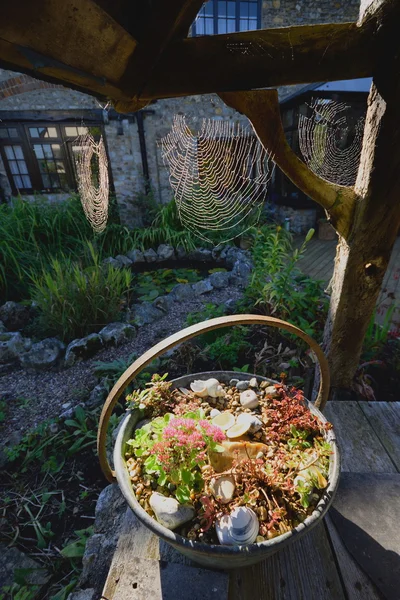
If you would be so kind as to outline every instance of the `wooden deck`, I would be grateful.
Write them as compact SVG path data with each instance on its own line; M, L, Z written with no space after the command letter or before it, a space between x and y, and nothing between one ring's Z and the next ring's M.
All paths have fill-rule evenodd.
M327 405L326 415L333 423L342 453L342 474L338 494L325 520L297 541L258 565L230 572L211 571L198 567L159 540L136 519L128 508L102 597L111 600L192 600L213 598L220 600L383 600L399 599L400 578L400 403L368 402L332 402Z
M300 269L306 274L316 280L320 280L327 286L333 274L335 254L336 252L336 241L328 241L313 239L308 244L305 255L300 259L299 264ZM380 297L377 303L383 308L382 314L378 314L378 322L383 320L383 316L387 309L395 302L396 306L393 316L393 321L400 321L400 238L396 239L388 269L385 276ZM304 238L296 238L295 243L296 247L300 246Z

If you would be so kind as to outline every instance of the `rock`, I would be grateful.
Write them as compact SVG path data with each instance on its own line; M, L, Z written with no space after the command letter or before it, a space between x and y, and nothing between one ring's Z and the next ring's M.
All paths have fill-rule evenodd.
M162 296L160 296L155 299L152 303L153 306L159 310L163 311L166 315L170 309L174 301L173 297L169 294Z
M235 284L242 288L246 287L249 281L252 270L251 264L247 261L237 260L234 265L234 266L230 275L230 282Z
M15 581L15 572L24 572L25 582L30 586L36 585L42 587L49 581L50 577L46 570L42 568L40 564L26 555L15 547L10 548L0 543L0 590L3 586L12 585Z
M103 347L103 341L99 334L94 333L84 338L73 340L67 347L65 358L65 366L69 367L80 361L90 357L97 353Z
M212 261L212 251L207 249L201 248L199 248L189 252L187 256L188 259L197 261L208 262Z
M79 403L64 411L59 415L59 419L63 421L68 420L66 419L71 419L74 417L76 409L78 406L83 407L82 403Z
M108 265L114 268L119 269L120 269L122 265L119 261L112 257L108 257L102 261L102 264L106 266Z
M202 294L211 292L213 289L213 287L209 279L205 279L203 280L198 282L192 285L192 288L196 295L202 295Z
M258 407L259 403L258 397L254 390L246 390L240 393L240 402L244 409L245 408L252 409Z
M212 285L215 289L224 289L228 287L230 278L230 273L225 271L226 272L220 271L222 272L218 272L212 273L209 277L209 279Z
M193 289L191 284L178 284L171 290L170 294L175 301L179 302L183 302L189 300L193 300L195 297L195 293Z
M96 600L98 597L94 588L86 588L86 589L75 591L70 594L69 595L67 599L68 600Z
M157 253L152 249L147 249L143 254L144 258L147 263L152 263L157 261L158 259Z
M250 379L249 383L249 387L254 388L258 388L258 382L256 377L254 377Z
M30 322L31 318L31 310L29 306L12 301L9 301L0 307L0 319L7 330L12 331L18 331L22 329Z
M123 267L130 267L132 264L132 260L126 256L124 255L118 255L117 254L116 259L120 264Z
M171 246L167 244L161 244L157 249L157 254L160 261L174 260L175 259L175 255L174 248Z
M236 387L239 391L243 391L248 389L249 385L250 382L248 380L244 380L242 381L238 381L237 385L236 383Z
M58 365L65 351L65 344L56 338L48 338L32 345L31 349L20 357L20 361L23 368L37 370L37 371L49 369Z
M108 394L108 389L102 382L94 387L90 394L88 399L84 404L89 408L94 408L103 404Z
M273 398L275 398L279 397L279 394L277 390L274 385L271 385L264 388L264 394Z
M105 346L117 346L122 344L136 336L136 331L135 327L127 323L115 322L116 323L111 323L104 327L99 333Z
M111 528L116 515L125 510L126 505L125 500L119 488L118 484L114 483L104 488L100 494L97 501L95 511L95 533L105 533L109 532Z
M153 492L150 498L149 503L155 515L158 522L165 527L171 530L173 530L190 520L194 517L195 513L194 509L189 506L179 504L179 503L175 498L163 496L157 492Z
M30 350L32 343L29 338L25 338L18 332L5 332L0 334L0 364L13 363L18 360L21 355Z
M236 422L239 424L244 422L248 422L250 425L250 430L249 428L250 433L254 433L258 431L262 428L262 423L255 415L247 413L241 413L237 418Z
M234 442L224 441L220 445L224 448L223 452L218 452L214 451L209 453L210 463L211 465L217 473L221 473L231 468L234 460L243 460L256 458L257 454L262 451L264 455L268 450L268 446L262 443L242 442L238 441Z
M164 314L161 310L157 309L154 305L148 302L142 302L144 303L133 305L133 318L137 326L141 326L149 324L154 322L162 318Z
M130 250L132 251L127 252L126 256L131 260L133 264L144 263L145 261L144 253L137 249Z
M226 310L224 311L227 312L229 314L235 313L238 302L239 301L232 298L229 298L224 304Z
M0 333L2 333L6 331L6 328L3 322L0 319Z
M237 385L239 382L239 380L234 378L229 381L229 386L237 386Z
M228 504L232 499L236 488L234 479L231 475L228 475L217 478L213 478L210 483L210 488L213 494L217 500L223 504Z
M212 249L212 257L214 261L219 262L223 262L226 254L226 246L224 245L220 245L215 247ZM222 258L222 254L225 250L225 254Z
M177 259L183 259L187 258L187 253L185 249L181 246L178 246L175 251Z

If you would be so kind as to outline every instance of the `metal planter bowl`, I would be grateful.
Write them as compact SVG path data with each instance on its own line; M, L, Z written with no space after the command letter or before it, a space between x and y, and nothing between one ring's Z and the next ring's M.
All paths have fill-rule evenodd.
M124 456L126 442L133 436L133 432L139 416L137 411L132 411L127 414L122 423L114 448L114 466L117 480L121 490L130 507L141 522L155 534L192 560L208 567L226 569L245 567L263 560L287 545L295 541L320 522L330 506L338 487L340 470L340 458L335 436L332 429L326 432L326 440L331 444L333 453L330 459L329 474L329 484L314 511L305 521L289 532L265 542L242 546L233 546L211 545L186 539L161 525L142 508L137 500L132 487ZM233 372L213 372L211 373L202 373L186 376L173 380L174 387L186 387L195 379L206 379L210 377L214 377L227 384L231 378L245 380L256 375ZM323 422L328 422L321 412L311 403L307 401L310 411ZM266 378L257 376L258 381L269 381L276 383Z

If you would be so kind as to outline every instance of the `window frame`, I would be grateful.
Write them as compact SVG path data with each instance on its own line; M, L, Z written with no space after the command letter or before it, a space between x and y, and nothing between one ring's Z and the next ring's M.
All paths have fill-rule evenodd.
M35 193L46 194L58 194L76 192L78 188L71 147L73 142L78 136L67 136L65 127L97 127L101 130L99 136L95 136L95 140L102 135L105 141L104 127L102 121L92 121L85 123L74 120L58 122L42 120L33 121L29 120L23 122L10 120L0 122L0 129L16 129L19 137L0 137L0 153L13 195L31 195ZM38 159L34 149L35 145L60 144L60 160L64 163L65 171L66 187L44 187ZM5 146L20 146L26 163L32 187L20 189L16 186L9 162L5 152ZM30 136L29 128L56 128L57 137L39 138L34 138Z
M255 31L261 28L262 4L262 0L226 0L228 1L235 2L235 31L233 32L222 34L218 33L218 21L219 17L218 8L218 0L213 0L213 34L201 33L202 34L197 33L196 23L197 17L193 23L191 29L191 33L192 37L201 37L209 35L228 35L231 33L237 33L241 32L240 27L240 2L252 2L257 3L257 26L255 30L248 30L251 31ZM204 6L205 2L200 10L202 10Z

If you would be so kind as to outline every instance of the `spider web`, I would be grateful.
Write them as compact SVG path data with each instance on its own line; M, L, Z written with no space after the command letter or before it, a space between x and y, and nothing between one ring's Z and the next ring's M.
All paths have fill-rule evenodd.
M99 142L95 141L90 132L78 137L78 142L80 147L76 160L76 166L79 192L83 209L87 219L95 232L100 233L105 229L108 217L109 195L109 187L108 162L103 138L101 135Z
M270 156L255 136L244 126L226 121L203 119L200 131L197 135L193 134L187 124L184 116L175 115L171 131L160 141L163 160L169 171L169 180L174 193L178 212L181 223L196 235L207 241L212 241L208 236L213 232L226 231L227 236L238 235L237 228L241 225L245 231L249 226L245 222L250 215L256 218L264 203L272 172Z
M310 104L312 113L310 117L299 115L299 144L304 160L311 170L322 178L332 183L347 186L354 186L360 161L364 127L364 118L360 118L356 123L354 128L349 127L347 114L350 108L347 104L324 99L317 99Z

